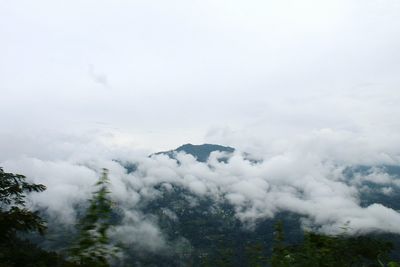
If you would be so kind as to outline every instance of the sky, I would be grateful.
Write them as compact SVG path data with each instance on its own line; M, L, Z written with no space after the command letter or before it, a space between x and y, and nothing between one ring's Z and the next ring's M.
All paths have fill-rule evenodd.
M326 128L370 134L374 129L397 130L396 120L400 65L400 34L400 4L396 0L338 1L256 1L41 1L18 1L0 1L0 32L2 39L0 46L0 90L2 102L0 109L1 132L39 134L58 131L74 133L99 131L115 134L114 142L155 150L171 148L183 143L224 142L220 136L225 132L259 132L262 138L265 134L275 137L287 134L299 134Z
M0 0L0 164L8 170L25 174L34 180L48 185L48 190L33 200L34 205L50 205L54 213L63 209L65 221L73 221L73 201L84 200L102 167L110 168L116 194L122 202L137 203L156 182L179 183L199 195L226 196L237 208L237 216L245 220L272 216L279 210L289 210L303 215L309 219L308 223L329 232L350 220L354 230L379 229L400 234L400 215L396 210L376 204L361 208L358 198L364 182L369 181L385 186L382 193L387 194L400 188L398 181L378 170L367 177L359 177L348 185L340 174L346 166L362 164L400 164L400 156L400 2L396 0L338 0L334 1L308 0L276 0L130 1L124 0L46 1ZM264 160L261 166L251 166L238 153L226 167L215 162L213 171L184 155L186 165L179 166L164 157L146 158L150 153L174 148L185 143L201 144L206 142L232 146ZM129 176L112 159L130 160L140 163L144 172ZM157 237L157 225L138 225L136 229L146 229ZM131 214L131 208L128 204L126 219L139 223L138 213ZM131 184L132 192L124 192L124 183ZM250 207L241 207L244 202L251 203ZM306 196L299 196L298 192L306 192ZM216 182L217 175L225 178Z

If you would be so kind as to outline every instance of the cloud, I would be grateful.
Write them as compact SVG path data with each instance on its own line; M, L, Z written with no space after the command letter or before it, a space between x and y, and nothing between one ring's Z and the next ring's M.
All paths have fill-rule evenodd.
M162 232L158 227L156 218L142 210L140 203L163 197L158 186L162 185L167 191L172 185L182 187L198 197L208 196L217 203L225 200L234 206L235 216L250 226L260 219L270 219L280 212L289 211L301 216L304 227L331 233L340 232L343 225L348 225L350 233L380 231L400 234L400 213L381 204L361 205L361 197L368 182L384 186L380 192L389 196L399 186L396 176L385 174L382 169L374 166L368 174L355 173L353 177L346 177L345 172L346 168L365 163L365 156L354 153L360 141L356 136L333 131L322 131L288 141L292 145L280 147L281 151L267 152L258 163L247 160L240 151L235 152L226 163L218 161L218 157L227 157L222 153L213 153L208 162L202 163L195 160L192 156L180 153L176 156L179 162L164 155L154 155L150 157L140 153L128 153L119 147L115 147L106 142L99 142L102 137L92 138L90 143L82 144L79 138L69 138L77 142L76 146L53 146L55 155L64 155L54 160L24 155L0 162L5 170L25 174L34 182L45 184L48 188L45 192L30 196L32 205L46 210L50 216L66 223L73 223L75 218L74 207L88 198L101 168L105 167L110 169L111 190L114 199L122 211L124 219L115 234L120 236L125 232L138 236L148 232L149 240L135 239L145 243L138 245L153 250L162 249L155 244L167 244ZM113 159L136 163L137 171L127 174L124 168ZM388 155L369 158L368 163L377 166L388 163ZM366 154L374 155L374 147L368 145L363 148ZM392 156L389 162L398 164ZM338 143L347 144L338 148ZM59 140L52 140L59 145ZM38 149L47 150L46 146Z
M117 240L122 243L128 245L128 248L137 250L144 249L148 251L154 252L158 252L162 251L166 249L166 241L161 231L158 227L154 219L148 218L142 214L135 212L126 212L123 220L122 224L114 228L111 235L113 239Z

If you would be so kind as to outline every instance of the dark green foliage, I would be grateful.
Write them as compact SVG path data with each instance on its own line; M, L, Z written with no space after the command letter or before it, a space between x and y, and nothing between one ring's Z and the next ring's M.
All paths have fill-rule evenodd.
M274 244L272 249L271 264L274 267L279 267L290 266L289 261L290 260L288 257L289 254L286 247L284 243L285 238L284 234L283 225L282 221L279 221L275 224L274 229Z
M49 252L42 249L28 240L24 240L19 238L11 238L7 243L2 242L0 245L0 267L67 267L73 267L78 266L72 263L65 260L62 256L57 253L53 252Z
M26 177L22 175L9 173L4 172L0 167L0 242L15 237L17 231L22 232L38 231L39 233L43 233L46 227L44 222L40 217L37 212L32 212L25 208L25 193L45 191L46 187L40 184L32 184L25 181Z
M69 263L56 253L46 251L33 244L28 240L21 239L17 234L32 232L36 232L43 234L46 227L45 223L37 213L26 209L25 204L26 193L35 192L40 192L46 189L44 185L30 183L26 182L26 177L22 175L9 173L4 172L0 167L0 260L0 267L59 267L76 266Z
M92 197L89 201L89 206L84 217L81 220L78 226L79 232L78 240L76 244L74 244L70 250L73 261L83 266L109 266L109 260L114 256L117 251L116 248L110 245L110 241L108 235L108 231L110 228L110 223L112 211L112 202L109 196L108 183L109 185L108 173L108 169L103 169L103 173L96 184L98 190L94 192Z
M265 247L263 243L259 242L257 242L246 247L246 255L248 260L247 262L247 266L252 267L259 267L266 266L268 262L269 259L266 255Z
M291 266L308 267L328 267L339 266L343 267L360 266L387 266L383 263L388 261L388 256L393 247L392 243L372 237L358 236L348 236L344 235L332 236L325 235L309 232L305 233L304 241L297 245L284 245L283 225L279 222L276 226L275 237L275 243L271 260L271 267L287 267ZM391 266L396 266L394 262L390 262Z

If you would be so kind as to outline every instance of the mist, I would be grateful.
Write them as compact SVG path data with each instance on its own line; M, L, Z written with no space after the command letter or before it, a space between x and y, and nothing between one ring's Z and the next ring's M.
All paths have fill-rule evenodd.
M141 202L162 197L159 188L181 187L197 197L214 199L215 203L228 203L233 206L236 217L250 230L259 220L274 219L281 211L300 215L302 228L330 234L339 233L345 225L349 234L379 232L400 234L400 211L377 203L364 204L363 198L368 192L392 197L400 188L399 177L388 173L382 166L398 166L400 159L400 90L400 52L400 4L396 0L300 1L150 1L4 1L0 6L0 99L0 165L6 171L26 175L30 181L47 185L47 191L29 196L29 207L44 211L53 222L73 226L77 219L75 207L89 198L102 167L109 169L112 197L122 214L122 222L114 230L114 237L151 251L162 251L168 244L155 216L140 209ZM232 156L214 152L206 163L199 162L190 155L178 154L175 159L153 153L174 148L186 143L212 143L234 147L236 151ZM346 169L370 165L371 172L346 176ZM128 173L120 162L136 164L136 172ZM229 157L228 161L219 161L220 157ZM172 219L176 216L166 211Z

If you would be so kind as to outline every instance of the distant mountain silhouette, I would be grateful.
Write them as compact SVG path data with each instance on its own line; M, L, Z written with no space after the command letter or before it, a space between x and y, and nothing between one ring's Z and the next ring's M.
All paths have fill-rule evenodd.
M181 152L183 152L191 155L196 158L199 162L206 162L212 152L217 151L223 152L232 153L236 150L235 149L231 147L218 145L214 144L207 144L197 145L189 144L185 144L173 150L155 153L155 155L163 154L167 155L172 158L175 158L175 154Z

